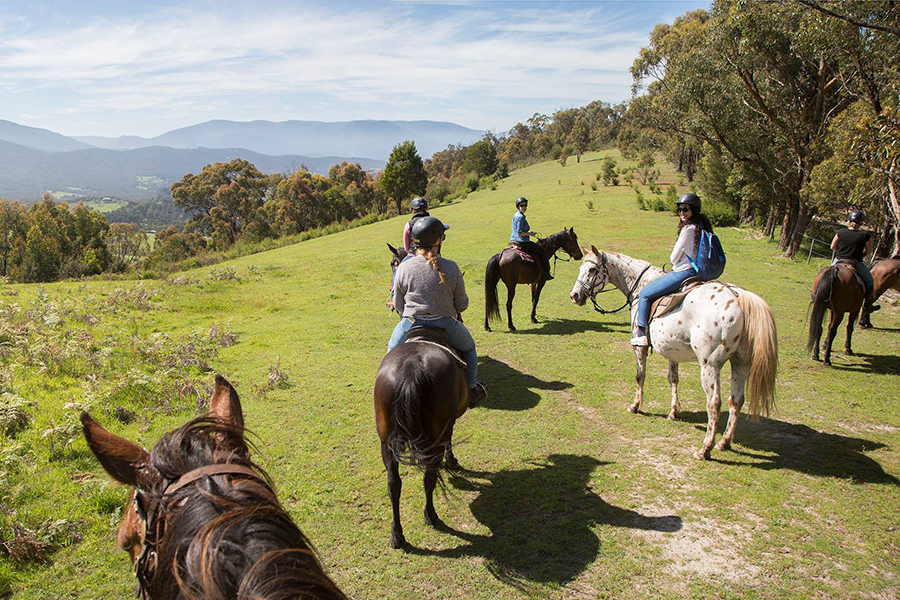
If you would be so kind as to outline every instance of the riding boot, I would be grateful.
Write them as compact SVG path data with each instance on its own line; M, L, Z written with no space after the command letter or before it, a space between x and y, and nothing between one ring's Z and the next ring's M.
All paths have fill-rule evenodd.
M543 263L543 267L545 271L545 281L549 281L554 279L554 277L551 273L551 270L549 258L544 258Z
M487 397L487 393L485 385L479 379L474 387L470 388L470 396L469 405L472 409L477 406Z
M877 311L881 309L880 305L875 305L873 301L873 289L867 287L866 291L865 308L866 315Z

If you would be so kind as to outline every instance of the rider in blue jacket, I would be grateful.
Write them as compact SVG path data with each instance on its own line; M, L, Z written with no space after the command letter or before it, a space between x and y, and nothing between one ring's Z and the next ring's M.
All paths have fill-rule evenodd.
M516 198L516 212L512 219L511 234L510 241L517 242L518 246L522 249L536 257L540 260L547 281L554 279L550 271L550 266L549 257L544 248L529 240L529 237L537 237L537 233L531 231L525 216L528 204L528 200L523 197Z

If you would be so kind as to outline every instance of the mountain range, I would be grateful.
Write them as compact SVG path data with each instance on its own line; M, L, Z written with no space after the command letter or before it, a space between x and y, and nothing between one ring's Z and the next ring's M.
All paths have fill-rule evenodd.
M394 145L406 140L414 140L420 155L425 158L451 144L469 144L479 139L484 133L451 123L428 121L380 121L368 120L331 123L314 121L263 121L241 122L216 120L174 130L153 138L126 136L115 138L92 136L69 137L47 130L0 120L0 197L33 202L48 190L61 199L85 196L109 196L131 200L147 199L167 194L168 188L187 173L197 173L207 164L241 158L248 160L265 173L292 172L304 164L310 171L325 174L332 165L345 161L358 163L366 170L382 169Z

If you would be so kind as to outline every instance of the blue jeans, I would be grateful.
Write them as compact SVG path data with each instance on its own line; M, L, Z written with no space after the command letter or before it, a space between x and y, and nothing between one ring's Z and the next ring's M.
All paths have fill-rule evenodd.
M862 261L856 262L856 270L860 277L863 281L867 291L866 293L874 289L874 279L867 265ZM837 257L831 262L832 266L838 262Z
M635 323L638 327L646 328L648 324L650 309L653 301L663 296L677 292L683 282L690 277L695 276L696 272L692 269L687 269L682 271L674 271L666 273L662 276L654 280L641 289L639 296L636 320Z
M447 332L450 344L461 353L463 359L466 363L466 375L470 389L476 386L477 380L477 353L474 339L464 324L452 317L445 317L434 319L415 319L414 322L407 318L402 318L394 329L388 345L388 352L398 345L404 343L408 332L414 324L440 328Z

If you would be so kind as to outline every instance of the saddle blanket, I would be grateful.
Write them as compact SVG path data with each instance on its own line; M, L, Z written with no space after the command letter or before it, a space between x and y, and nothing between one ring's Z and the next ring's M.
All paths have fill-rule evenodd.
M524 261L534 263L535 261L533 256L529 253L516 246L510 245L509 248L517 252Z

